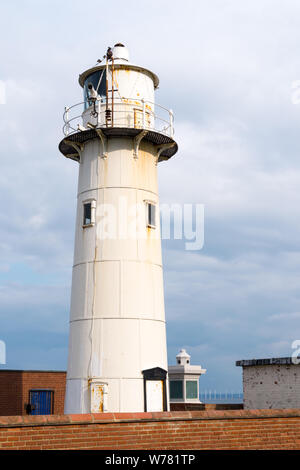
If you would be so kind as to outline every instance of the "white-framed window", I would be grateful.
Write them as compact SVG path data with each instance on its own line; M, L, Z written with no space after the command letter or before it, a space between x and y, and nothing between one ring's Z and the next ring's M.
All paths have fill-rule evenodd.
M83 217L82 224L83 228L91 226L95 225L96 208L96 200L92 199L87 200L83 201Z
M183 393L183 380L170 380L169 383L169 387L170 399L180 399L182 400L184 398Z
M186 383L186 398L189 399L197 399L198 397L198 381L196 380L187 380Z
M147 226L152 228L156 228L156 206L153 202L149 201L145 201L146 203L146 216Z

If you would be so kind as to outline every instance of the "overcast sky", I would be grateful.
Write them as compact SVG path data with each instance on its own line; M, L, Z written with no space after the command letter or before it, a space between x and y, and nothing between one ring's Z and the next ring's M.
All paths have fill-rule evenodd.
M242 390L242 370L234 365L240 359L291 356L291 343L300 337L300 110L292 86L300 77L300 4L298 0L224 0L104 1L12 0L2 4L0 18L1 57L0 80L6 87L6 104L0 104L1 207L0 212L0 338L7 344L7 365L0 368L49 369L65 370L66 366L78 165L59 154L58 144L62 137L62 114L64 106L81 101L82 93L77 81L79 73L94 65L109 47L120 41L128 46L132 61L153 70L161 79L156 101L174 110L176 138L180 150L172 159L159 165L159 184L161 203L200 203L205 205L205 244L201 251L186 251L182 241L163 241L163 254L169 364L174 364L176 352L184 346L192 357L191 361L207 369L207 374L201 380L202 389Z

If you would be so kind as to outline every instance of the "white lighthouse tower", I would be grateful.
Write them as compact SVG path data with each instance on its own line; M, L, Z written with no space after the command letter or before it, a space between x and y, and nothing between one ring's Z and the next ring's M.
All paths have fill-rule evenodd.
M173 112L154 103L154 93L159 81L154 73L130 62L127 47L117 43L113 49L109 48L102 62L79 75L79 82L83 89L84 101L65 110L64 138L59 145L60 152L79 163L78 195L70 320L69 351L65 405L65 413L145 411L162 411L168 409L166 333L164 303L157 175L157 163L173 156L178 149L173 134Z

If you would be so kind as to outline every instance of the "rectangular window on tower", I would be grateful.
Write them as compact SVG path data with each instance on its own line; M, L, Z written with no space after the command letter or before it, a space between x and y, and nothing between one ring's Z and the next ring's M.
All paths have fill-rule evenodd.
M86 227L91 226L95 224L96 201L94 200L83 201L83 227Z
M153 228L157 227L156 226L156 208L155 204L151 203L152 202L148 202L146 203L147 213L147 226Z

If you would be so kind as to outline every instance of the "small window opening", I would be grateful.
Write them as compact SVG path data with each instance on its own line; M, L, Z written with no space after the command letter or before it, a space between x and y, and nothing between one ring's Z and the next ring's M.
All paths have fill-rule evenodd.
M53 403L54 405L54 391L46 389L33 389L29 391L29 403L26 404L26 413L32 415L48 415L53 414L54 410Z
M84 204L84 212L83 225L90 225L91 223L91 202Z
M87 201L83 203L83 227L94 225L95 221L95 215L96 201Z
M147 225L152 228L155 228L156 226L156 206L152 203L147 203Z

